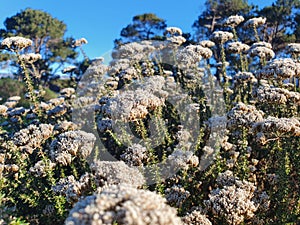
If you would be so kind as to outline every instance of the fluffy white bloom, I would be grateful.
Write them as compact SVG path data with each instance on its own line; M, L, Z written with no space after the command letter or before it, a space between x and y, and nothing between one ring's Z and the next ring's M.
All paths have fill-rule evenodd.
M259 104L267 103L272 104L282 104L284 105L288 103L292 105L300 105L300 93L296 92L288 91L287 89L274 87L268 85L264 85L257 88L253 90L252 94L257 100Z
M168 34L172 36L177 35L181 36L182 34L182 30L180 28L176 27L167 27L165 31L165 35L169 35Z
M252 18L245 22L244 26L249 27L251 26L252 28L253 26L256 27L260 25L262 25L266 23L266 18L260 17L256 18Z
M234 35L230 32L222 31L215 31L211 36L211 40L218 43L224 43L229 40L233 39Z
M85 38L81 38L76 40L73 42L73 47L77 47L83 45L83 44L87 44L88 42Z
M134 187L142 187L142 186L145 182L144 176L142 174L136 167L131 167L127 165L122 161L102 161L98 160L91 163L90 168L94 177L95 183L97 187L102 187L112 185L121 184L125 184L130 185Z
M250 46L241 42L237 41L236 42L232 42L228 43L227 48L227 50L231 53L238 53L245 52L249 50Z
M62 73L66 74L64 73L69 73L73 72L78 68L75 66L69 66L65 68L62 70Z
M184 37L180 36L171 36L173 37L168 37L167 40L172 43L178 45L180 45L184 43L185 41L186 43L186 39Z
M232 15L234 16L231 16L224 20L223 23L224 26L232 27L236 27L237 26L242 22L244 21L244 17L242 16L236 15Z
M292 59L288 58L279 58L271 61L267 63L267 65L262 68L263 69L257 71L255 74L257 77L262 78L268 79L269 78L274 78L278 80L283 80L289 78L296 77L300 77L300 63Z
M259 42L252 44L252 45L248 51L248 55L252 57L257 56L261 58L263 58L270 59L275 57L275 54L270 43L264 42Z
M254 218L255 214L254 213L258 210L259 206L264 204L268 205L268 197L265 192L259 194L256 187L253 183L245 181L241 181L238 177L234 177L232 171L226 171L218 175L217 181L219 188L213 189L209 195L209 200L205 200L204 203L206 205L206 209L212 212L216 216L221 216L226 220L228 224L237 225L242 223L246 219Z
M66 225L100 224L112 224L141 225L181 225L182 223L180 219L177 215L176 209L171 207L166 204L166 200L159 195L147 190L141 190L125 185L113 185L101 190L99 194L95 194L84 199L76 204L70 212L68 217L65 222Z
M14 51L19 51L27 47L31 46L33 42L29 39L23 37L15 36L17 37L12 37L6 38L1 42L1 46L2 46Z
M210 48L215 46L215 43L212 41L208 40L204 40L199 43L202 47Z
M29 54L23 54L20 56L21 57L19 58L27 63L33 63L37 61L43 57L39 54L31 53L27 53Z
M298 54L300 53L300 43L291 43L287 45L287 52L291 53Z

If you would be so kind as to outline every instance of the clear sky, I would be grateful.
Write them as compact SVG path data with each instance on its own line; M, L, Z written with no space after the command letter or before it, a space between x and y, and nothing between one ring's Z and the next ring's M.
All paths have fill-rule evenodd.
M67 26L67 31L66 36L71 36L77 38L85 37L89 43L83 47L89 57L92 58L101 56L108 51L112 49L113 45L113 40L119 37L121 29L131 23L133 16L145 13L155 13L157 16L166 20L168 26L176 26L180 28L185 32L192 32L192 24L202 12L204 8L204 4L205 0L185 0L183 1L177 0L90 0L5 0L0 0L0 28L4 28L3 22L8 17L12 16L28 7L45 11L49 13L54 17L63 21ZM249 4L259 5L260 8L267 5L271 5L274 0L248 0Z

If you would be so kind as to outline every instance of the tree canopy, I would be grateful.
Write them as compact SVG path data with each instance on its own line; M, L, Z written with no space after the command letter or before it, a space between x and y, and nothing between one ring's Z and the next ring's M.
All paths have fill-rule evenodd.
M237 14L242 15L246 15L254 8L251 6L244 0L206 0L205 5L206 8L200 15L193 25L196 31L196 39L203 39L209 37L212 33L217 28L219 23L225 18Z
M258 12L259 15L265 17L267 20L267 24L264 35L264 39L272 44L274 50L277 51L283 48L287 42L292 42L296 41L298 23L297 22L297 17L295 17L295 12L299 11L300 7L300 3L299 0L278 0L270 6L267 6Z
M116 45L129 42L146 40L155 39L161 39L164 30L167 26L165 20L160 18L156 15L152 13L146 13L144 14L133 16L132 23L128 25L124 28L122 29L120 34L121 38L116 40L115 41Z
M61 21L53 17L49 14L43 11L28 8L7 19L4 22L5 29L0 29L0 36L2 39L14 36L20 36L31 39L33 42L32 46L25 51L30 52L42 54L42 59L36 62L36 68L41 76L47 77L56 72L53 65L56 65L56 69L63 65L65 62L74 60L76 58L77 54L72 46L73 38L64 38L67 26Z

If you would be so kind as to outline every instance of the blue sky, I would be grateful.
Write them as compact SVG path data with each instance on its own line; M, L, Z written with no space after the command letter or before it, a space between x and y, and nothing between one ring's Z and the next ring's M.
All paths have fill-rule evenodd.
M151 12L166 20L168 26L176 26L180 28L185 32L192 32L192 24L204 9L204 4L205 0L187 0L183 1L167 0L86 0L82 1L74 0L0 0L0 28L4 28L3 22L6 18L14 15L24 9L28 7L45 11L49 13L54 17L65 22L68 28L66 36L71 36L75 38L85 37L89 43L83 47L90 58L99 57L113 48L113 40L119 37L121 29L131 23L133 15ZM248 3L258 5L261 7L272 4L273 0L249 0Z

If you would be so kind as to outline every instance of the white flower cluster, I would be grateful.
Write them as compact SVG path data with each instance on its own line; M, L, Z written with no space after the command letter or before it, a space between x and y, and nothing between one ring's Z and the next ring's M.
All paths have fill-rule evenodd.
M78 47L84 44L87 44L88 42L85 38L81 38L76 40L75 40L72 45L74 47Z
M279 88L267 85L263 85L265 86L260 86L257 88L253 89L253 97L255 97L259 104L265 103L272 104L276 104L285 105L287 104L300 105L300 93L296 92L290 91L284 88Z
M71 73L77 70L77 67L75 66L67 66L69 67L65 67L62 71L63 74L70 73Z
M233 173L230 171L226 171L220 174L217 179L218 188L212 190L209 195L209 200L204 201L207 210L212 212L216 216L224 218L227 222L229 224L237 225L242 223L246 219L251 219L254 215L261 203L257 199L257 195L258 195L256 186L253 183L239 180L239 178L233 176Z
M129 43L122 45L113 51L112 54L113 59L127 59L131 60L135 62L136 61L147 60L151 52L152 53L155 49L155 47L151 45L153 43L149 42L139 42L141 43L136 42L132 42L130 43Z
M202 210L194 209L193 211L189 213L185 216L182 219L184 223L184 225L212 225L211 221L200 211Z
M248 72L238 72L238 73L234 75L232 80L233 86L232 90L233 88L234 90L234 87L241 85L247 84L249 82L253 84L257 82L257 80L253 74L254 73Z
M182 169L186 170L190 167L197 167L199 163L199 159L198 158L192 151L188 151L179 149L175 149L172 153L173 154L169 155L166 161L171 166L171 170L177 170Z
M50 124L48 124L32 125L34 124L30 125L26 128L22 129L14 134L13 138L14 144L18 146L22 149L27 149L27 152L31 152L36 148L40 147L46 140L52 136L54 126Z
M300 54L300 43L289 43L286 48L288 53L296 54Z
M19 102L21 99L21 97L19 96L11 96L13 97L9 97L3 105L4 106L8 108L12 108L11 109L15 107Z
M85 193L86 192L91 190L91 175L87 173L85 173L85 174L81 176L79 180L77 181L73 175L68 176L64 178L61 178L52 188L53 191L63 195L67 197L66 198L68 202L73 204L77 202Z
M255 106L249 105L245 105L244 103L240 102L233 108L227 113L227 128L235 130L234 129L243 127L244 128L249 128L256 122L262 121L264 113L261 111L256 109Z
M252 18L245 22L244 26L247 27L256 27L260 25L262 25L266 23L266 18L260 17L256 18Z
M100 194L95 194L84 199L76 204L70 212L68 217L65 222L66 225L99 224L111 224L118 223L116 224L137 225L181 225L182 223L180 219L176 214L176 209L169 206L165 203L166 200L157 194L154 193L147 190L142 190L136 189L130 186L122 185L117 186L113 185L101 190Z
M194 65L195 66L199 63L202 58L206 59L211 57L212 56L212 52L209 48L205 48L200 45L191 45L179 50L176 54L176 58L179 64L180 65L184 67L190 67Z
M244 17L242 16L237 15L233 15L224 20L222 24L225 26L232 27L233 27L233 28L237 26L244 21Z
M258 57L266 59L270 59L275 57L275 54L270 43L264 42L255 42L257 43L253 43L248 51L248 55L252 57L258 56Z
M185 189L185 188L180 185L174 185L170 188L167 188L165 191L165 197L170 205L173 205L177 207L181 207L181 206L186 199L190 196L190 192L186 190Z
M33 174L35 176L40 177L44 177L48 174L46 173L49 172L57 165L49 160L40 160L32 167L30 167L29 172Z
M122 155L120 155L121 160L123 160L127 165L132 166L141 166L147 163L149 156L148 156L146 147L143 146L139 144L133 144L132 146L128 147Z
M210 39L215 42L217 43L222 44L232 39L233 39L234 35L230 32L224 31L214 31L213 34L212 34Z
M50 156L53 161L63 165L69 165L76 156L84 159L89 156L94 146L95 140L96 142L96 138L92 133L88 133L84 131L78 130L76 131L71 131L65 132L61 134L54 140L52 142L50 145Z
M207 40L203 40L202 42L201 40L199 44L203 47L208 48L210 48L215 46L215 44L213 41Z
M25 54L22 54L20 57L20 59L27 63L33 63L41 59L43 57L39 54L33 53L29 53Z
M168 37L167 40L171 43L177 45L181 45L186 42L186 39L184 37L180 36L170 36L172 37Z
M250 48L250 46L241 42L237 41L233 42L230 42L226 47L227 51L230 53L242 53L247 52Z
M168 27L165 29L165 33L163 34L173 36L177 35L182 36L182 30L180 28L176 27Z
M9 49L15 51L19 51L23 49L32 45L32 41L29 39L23 37L15 36L17 37L12 37L6 38L1 42L1 46Z
M145 118L149 112L161 106L163 106L168 93L162 89L165 82L164 78L160 76L153 76L146 79L144 83L142 83L134 90L126 90L120 93L115 97L109 99L105 105L101 108L103 114L114 120L127 121L132 121Z
M277 138L282 136L283 137L288 135L289 137L294 136L299 137L300 135L300 121L296 118L278 118L269 116L269 117L259 122L253 124L251 131L255 134L256 134L256 138L259 143L263 144L267 143L268 140L271 139Z
M122 161L103 161L97 160L90 165L90 168L94 177L95 182L97 187L102 187L112 185L121 184L125 184L130 185L134 187L141 187L145 182L144 176L141 173L138 169L134 167L130 167L127 165Z
M108 70L108 74L112 76L117 75L122 72L128 69L132 69L135 68L131 65L131 61L128 59L113 59L110 63ZM134 72L128 71L128 73L132 73Z
M269 79L283 80L289 78L296 77L300 77L300 63L290 58L279 58L268 62L263 68L255 73L256 76L260 78Z
M66 88L62 88L64 89L60 90L60 94L64 97L69 98L75 93L75 89L70 87Z
M88 67L83 76L84 76L86 80L87 78L93 81L97 80L97 78L102 77L100 76L105 75L109 67L103 64L102 63L102 59L100 59L92 62L90 66ZM89 81L83 80L85 83L85 81L87 82Z
M6 116L6 113L8 109L8 107L4 105L0 105L0 116Z

